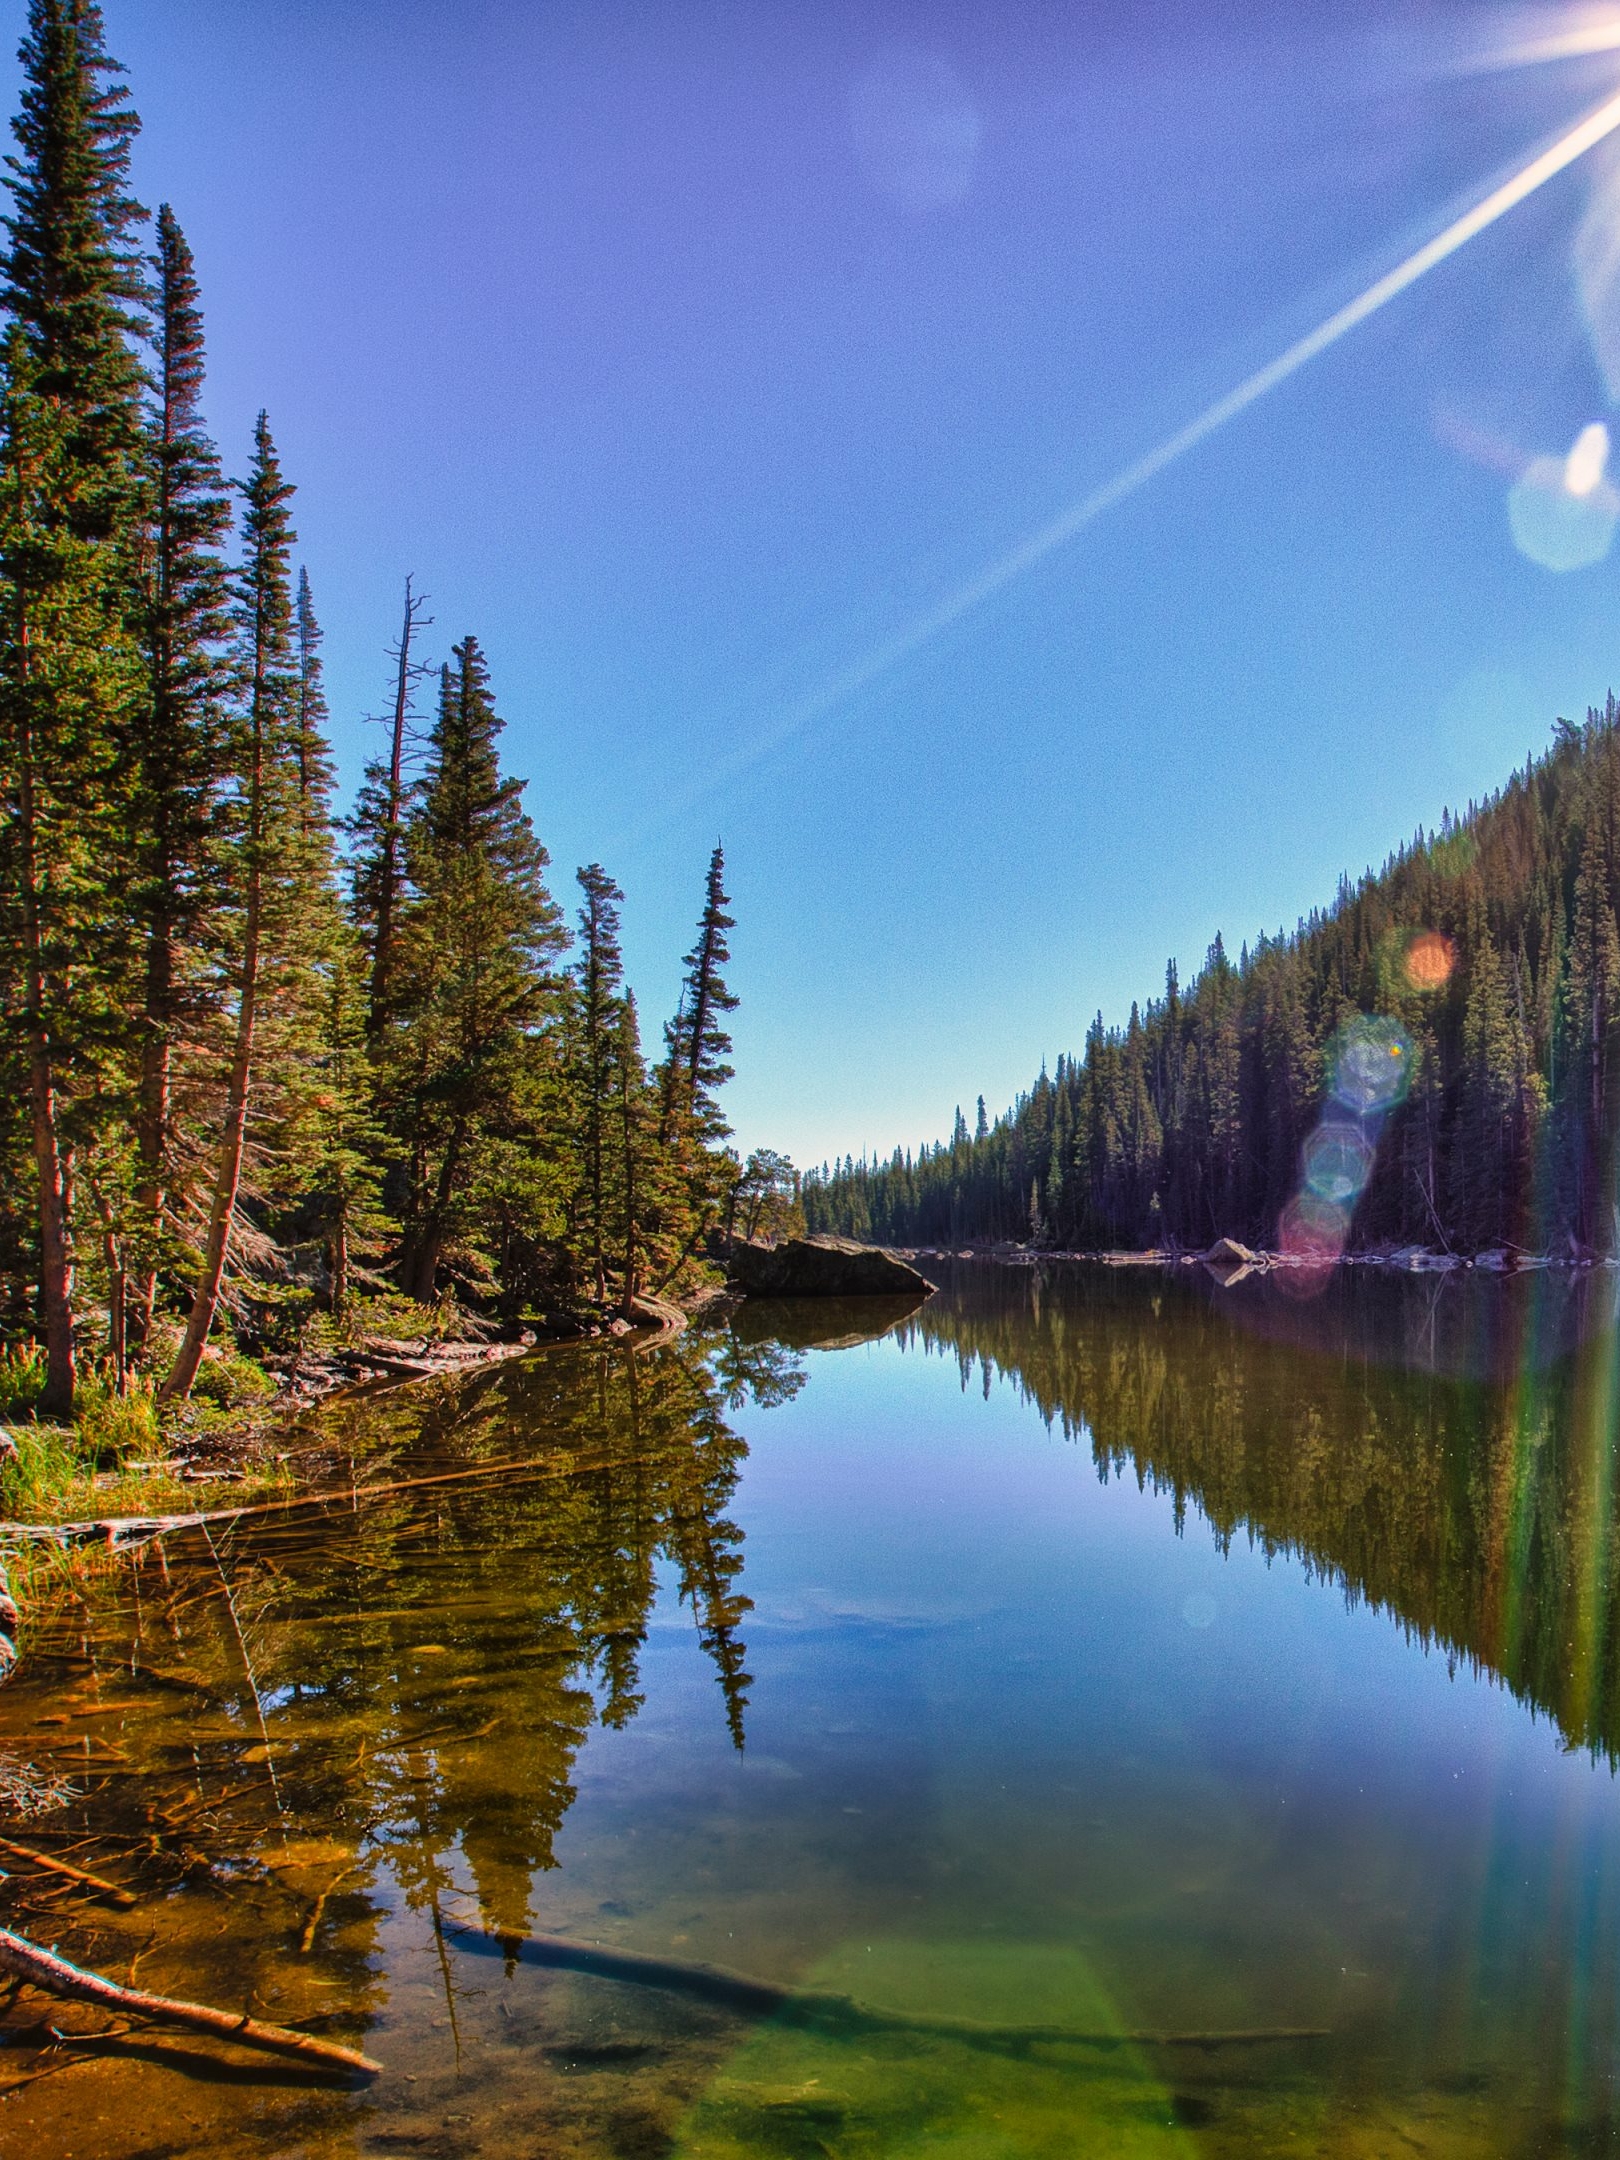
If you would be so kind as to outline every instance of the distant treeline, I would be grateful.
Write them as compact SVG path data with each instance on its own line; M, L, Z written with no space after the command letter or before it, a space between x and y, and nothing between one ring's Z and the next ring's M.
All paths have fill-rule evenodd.
M548 859L497 752L502 725L476 638L454 644L427 729L412 725L425 615L409 580L390 663L385 736L349 822L335 821L318 624L307 576L293 577L292 491L261 413L245 480L228 482L202 419L203 333L191 252L166 205L149 236L127 182L135 120L92 0L30 0L0 287L0 1301L12 1371L40 1371L36 1408L67 1418L87 1349L122 1387L142 1367L165 1399L185 1397L223 1315L250 1349L283 1339L313 1301L340 1315L358 1287L432 1302L445 1287L513 1322L540 1308L631 1300L672 1280L740 1189L716 1092L728 1077L727 896L716 846L679 1006L650 1068L619 958L619 888L598 864L581 869L577 941L546 884Z
M1612 696L1579 727L1559 720L1551 747L1490 800L1411 843L1287 937L1263 938L1233 964L1218 937L1194 983L1183 989L1172 962L1163 994L1116 1028L1095 1020L1081 1056L1064 1056L992 1126L980 1098L976 1130L958 1113L952 1140L880 1161L833 1164L806 1178L803 1199L810 1228L901 1243L1012 1239L1063 1249L1203 1247L1222 1234L1265 1245L1281 1236L1314 1247L1416 1243L1471 1252L1502 1246L1609 1252L1620 1246L1611 1151L1620 1107L1620 711ZM1377 1058L1400 1084L1378 1085Z

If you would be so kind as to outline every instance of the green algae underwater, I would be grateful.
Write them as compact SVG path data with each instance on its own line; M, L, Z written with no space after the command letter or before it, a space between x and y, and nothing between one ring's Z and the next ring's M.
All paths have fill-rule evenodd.
M1620 2146L1620 1829L1613 1277L1450 1283L1347 1277L1306 1307L1257 1279L958 1263L924 1307L748 1304L725 1326L649 1349L570 1345L458 1382L330 1406L322 1426L356 1496L183 1534L47 1592L0 1710L0 1774L11 1797L0 1922L117 1978L360 2044L386 2066L366 2087L20 1993L0 2002L0 2150L101 2159L212 2154L255 2160L375 2154L994 2160L1081 2154L1576 2154ZM872 2016L748 2015L679 1981L700 1965L850 2000ZM673 1982L650 1986L529 1961L541 1933L661 1959ZM40 1867L30 1849L133 1890L126 1908Z

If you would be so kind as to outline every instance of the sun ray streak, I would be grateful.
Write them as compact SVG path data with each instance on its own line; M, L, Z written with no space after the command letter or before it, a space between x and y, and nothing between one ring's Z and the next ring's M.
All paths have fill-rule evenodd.
M723 759L687 795L667 803L660 823L740 774L952 629L1394 300L1620 128L1619 93L1607 100L1388 272L1141 457L1062 512L778 716L772 725Z

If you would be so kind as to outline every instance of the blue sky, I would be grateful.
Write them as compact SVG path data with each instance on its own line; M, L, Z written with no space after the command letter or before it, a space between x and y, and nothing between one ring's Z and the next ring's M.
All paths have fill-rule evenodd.
M600 858L625 886L629 968L648 1020L671 1006L713 839L724 838L734 894L738 1138L784 1146L801 1162L935 1136L982 1090L993 1112L1088 1025L1157 990L1169 954L1191 975L1217 927L1231 945L1295 919L1419 824L1489 788L1615 681L1618 554L1559 572L1519 551L1508 496L1535 458L1560 462L1620 390L1620 292L1602 274L1620 235L1620 156L1610 142L1559 176L1399 299L1017 581L888 668L865 664L979 573L1339 307L1620 86L1620 49L1496 67L1479 59L1607 21L1603 9L1267 4L1234 9L608 0L106 0L107 26L144 120L136 173L143 201L171 200L196 249L211 347L209 414L233 472L263 404L299 490L298 525L323 624L337 748L349 783L367 749L406 571L431 595L433 655L472 629L488 650L514 765L570 907L575 865ZM4 0L7 53L24 9Z

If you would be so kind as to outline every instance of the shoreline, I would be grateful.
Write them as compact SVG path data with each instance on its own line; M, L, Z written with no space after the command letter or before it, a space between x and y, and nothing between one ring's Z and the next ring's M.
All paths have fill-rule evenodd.
M1342 1266L1396 1274L1456 1274L1468 1272L1500 1277L1543 1271L1578 1273L1620 1269L1620 1255L1574 1254L1541 1254L1498 1248L1466 1255L1417 1246L1343 1253L1326 1262L1263 1248L1248 1248L1224 1239L1204 1252L1172 1248L1118 1249L1045 1248L1014 1241L994 1241L973 1245L895 1245L878 1248L914 1264L930 1260L989 1261L1022 1266L1059 1262L1111 1267L1204 1268L1216 1278L1231 1281L1253 1273L1328 1273Z
M479 1338L365 1339L340 1351L293 1355L272 1372L276 1392L189 1434L183 1425L172 1435L176 1451L169 1460L109 1474L92 1472L82 1496L91 1502L91 1520L73 1519L76 1501L65 1499L61 1512L35 1510L32 1519L0 1517L0 1686L10 1678L20 1663L27 1553L40 1546L120 1557L150 1539L125 1544L109 1527L115 1517L93 1513L96 1494L111 1491L132 1473L151 1470L153 1497L184 1487L187 1506L153 1512L151 1520L179 1527L204 1517L300 1503L319 1494L330 1446L320 1440L277 1448L274 1442L296 1443L302 1418L347 1398L365 1402L438 1380L464 1378L549 1349L594 1342L638 1352L674 1339L703 1314L729 1302L726 1291L707 1287L683 1306L665 1298L637 1298L636 1319L582 1314L576 1324L524 1331L512 1342ZM0 1427L0 1445L27 1431L27 1420Z

